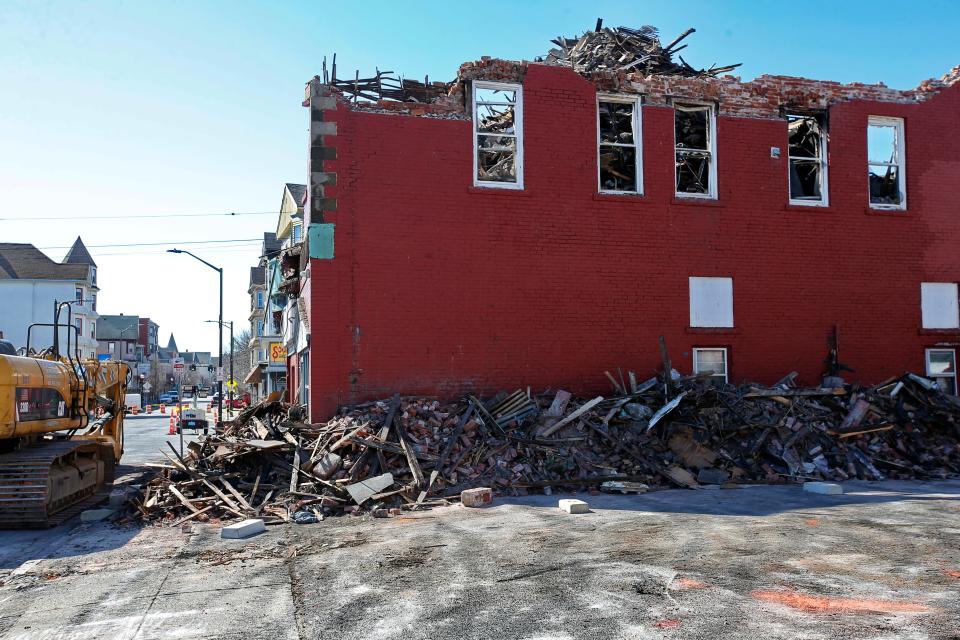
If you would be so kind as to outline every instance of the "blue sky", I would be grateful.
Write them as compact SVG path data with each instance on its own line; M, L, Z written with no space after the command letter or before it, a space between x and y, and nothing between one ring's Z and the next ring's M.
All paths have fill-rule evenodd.
M275 227L276 215L151 219L87 219L91 216L277 211L284 182L305 182L307 115L301 104L305 82L320 71L323 57L336 52L342 73L388 68L413 78L452 79L460 63L483 55L526 60L545 53L553 36L579 34L602 16L607 26L657 25L666 41L691 25L697 29L683 55L694 66L743 62L739 74L746 80L765 73L844 81L882 82L907 89L960 63L960 3L956 2L687 2L412 2L55 2L0 0L0 240L36 244L58 260L79 233L100 265L100 312L145 315L159 322L164 342L173 330L182 349L215 350L216 327L202 321L216 317L215 273L187 257L163 253L163 247L94 247L124 243L256 238ZM226 268L226 317L242 325L247 321L247 277L260 252L255 242L192 247L193 252ZM56 215L67 220L8 220Z

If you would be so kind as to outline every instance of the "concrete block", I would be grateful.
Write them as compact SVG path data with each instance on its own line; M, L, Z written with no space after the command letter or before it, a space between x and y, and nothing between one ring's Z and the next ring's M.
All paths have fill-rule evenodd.
M492 488L475 488L461 491L461 503L467 507L482 507L492 504Z
M803 485L803 490L807 492L828 495L839 495L844 493L841 485L835 483L817 482L805 482Z
M390 487L394 482L393 474L386 473L381 475L366 479L353 484L347 485L345 488L357 504L360 505L372 496Z
M570 514L574 514L589 513L589 506L587 502L576 499L561 499L558 506L562 510Z
M127 488L125 487L113 489L109 495L109 507L114 510L119 510L124 506L127 500Z
M104 508L99 509L94 509L86 510L81 513L81 522L95 522L104 520L114 513L113 509Z
M223 527L221 531L221 537L227 539L243 539L266 531L265 522L261 519L248 519L238 523Z

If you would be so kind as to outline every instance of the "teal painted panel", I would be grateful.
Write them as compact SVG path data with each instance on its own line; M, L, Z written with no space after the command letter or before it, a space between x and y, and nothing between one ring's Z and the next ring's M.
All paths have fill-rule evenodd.
M315 223L308 226L309 257L313 259L334 259L334 232L335 224L331 223Z

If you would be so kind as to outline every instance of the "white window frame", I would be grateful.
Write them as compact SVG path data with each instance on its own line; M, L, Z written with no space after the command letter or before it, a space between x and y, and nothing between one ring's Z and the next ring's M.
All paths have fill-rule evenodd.
M877 116L868 116L867 130L868 134L870 127L891 127L895 129L897 162L872 162L869 156L869 135L867 137L867 162L868 166L867 179L867 195L870 208L881 210L906 210L907 206L905 151L904 119L899 117ZM899 204L890 204L874 203L870 201L869 176L871 165L897 166L898 188L901 196Z
M717 108L715 104L708 102L700 102L693 100L677 100L673 103L674 119L672 126L674 137L673 150L673 160L674 166L673 170L674 192L676 198L718 199L717 174L717 146L716 142L717 122ZM709 114L707 132L708 140L707 151L710 155L709 176L709 193L702 194L679 192L677 188L676 156L679 151L690 151L686 148L681 149L677 148L676 130L676 111L687 107L697 109L707 108Z
M921 282L921 328L926 329L955 329L960 328L960 295L958 295L958 282ZM943 315L938 312L945 310L943 306L937 304L946 300L947 306ZM949 320L944 322L940 319L949 315Z
M596 103L597 165L598 192L606 194L621 194L644 195L643 177L642 128L642 96L638 95L606 94L598 94ZM631 191L603 189L601 180L600 151L602 146L621 147L633 148L635 155L635 189ZM608 102L633 105L632 123L633 139L633 144L601 142L600 112L599 107L601 102Z
M729 329L735 327L734 304L733 277L689 276L688 282L689 326L692 328L722 328ZM706 281L715 281L718 285L722 280L724 283L729 282L729 324L702 324L697 321L697 315L703 315L703 310L707 308L695 303L696 298L694 290L695 288L695 281L699 284L706 284ZM698 291L702 288L697 287Z
M524 189L523 153L523 100L522 85L518 84L481 81L473 81L471 91L472 127L473 169L473 186L484 188L515 189L520 190ZM478 179L478 161L479 151L477 141L479 135L495 135L493 134L480 134L478 130L477 93L478 89L485 89L515 92L514 113L514 137L517 143L515 164L516 182L484 181ZM510 137L510 134L494 134L500 137Z
M723 358L724 370L722 375L724 384L729 383L729 370L728 349L725 347L697 347L693 349L693 371L695 375L701 373L698 369L698 360L697 355L701 352L715 351L722 352ZM719 373L713 372L712 377L721 375Z
M790 205L820 207L829 207L828 151L828 139L827 118L825 113L786 112L788 127L787 138L787 192ZM819 117L821 130L820 147L820 156L821 196L820 200L794 199L791 195L791 168L793 160L808 161L812 159L799 156L795 157L790 155L789 133L789 116L802 117Z
M291 234L291 238L293 243L299 243L302 238L302 227L300 223L292 225Z
M953 378L953 387L952 391L948 390L944 390L944 392L952 395L957 395L958 391L957 382L958 384L957 371L956 349L947 348L929 348L925 350L925 364L927 377L931 379L938 378ZM953 362L954 373L945 373L935 374L931 373L931 359L930 357L933 352L950 352Z

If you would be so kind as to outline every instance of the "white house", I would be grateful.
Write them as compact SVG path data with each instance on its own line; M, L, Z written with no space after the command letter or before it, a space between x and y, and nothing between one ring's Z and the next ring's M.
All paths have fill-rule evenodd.
M69 338L72 355L79 354L81 359L95 359L97 351L96 326L98 315L96 310L97 284L97 266L79 236L61 263L55 262L31 244L0 243L0 336L14 344L18 348L27 347L29 325L37 323L53 323L55 303L69 302L69 312L65 306L60 316L60 323L72 322L77 332L69 331ZM31 332L30 347L37 351L52 345L52 328L38 327ZM68 332L62 329L60 337L60 350L66 355Z

